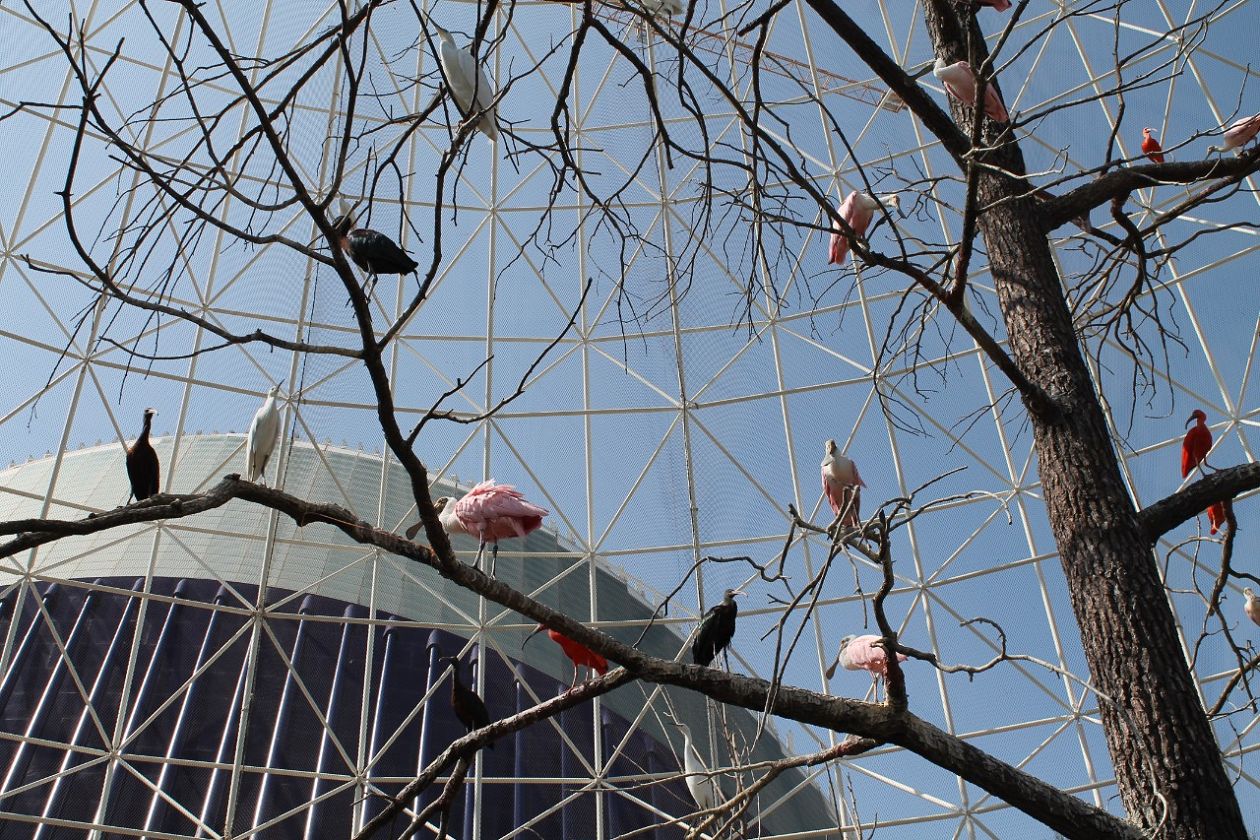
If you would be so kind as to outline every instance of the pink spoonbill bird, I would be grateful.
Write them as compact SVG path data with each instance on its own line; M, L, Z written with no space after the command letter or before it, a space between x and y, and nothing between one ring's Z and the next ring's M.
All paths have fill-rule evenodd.
M853 191L845 198L838 209L838 214L857 236L863 237L876 211L881 207L900 208L900 200L896 193L881 197L876 197L867 192ZM851 244L848 236L842 232L840 226L833 220L829 252L829 264L842 264L846 261Z
M1249 143L1260 131L1260 112L1252 116L1240 119L1229 126L1222 135L1222 145L1218 147L1214 145L1208 147L1208 153L1236 150L1240 154L1243 147Z
M515 487L490 480L478 484L464 496L457 500L443 496L433 503L444 529L449 534L467 534L478 538L480 542L478 561L487 542L492 546L492 558L497 559L498 540L515 537L524 537L541 526L543 518L550 512L527 501ZM412 540L423 525L419 522L407 528L406 535Z
M860 520L860 493L864 483L853 460L840 453L835 440L828 440L825 445L825 456L821 464L822 488L835 516L842 516L841 524L848 527L858 527Z
M1009 10L1012 5L1011 0L977 0L979 6L988 6L1000 12Z
M841 664L847 670L867 670L871 675L876 688L876 696L878 697L878 683L887 676L888 663L887 654L883 647L876 644L882 640L880 636L868 634L866 635L849 635L842 638L836 659L827 670L826 674L829 680L834 673L837 663ZM906 661L907 657L903 654L897 653L897 662Z
M1245 597L1244 610L1248 618L1255 624L1260 625L1260 599L1250 587L1244 588L1243 593Z
M933 68L933 74L940 79L949 95L971 108L975 106L977 86L974 70L967 61L959 61L951 65L946 63L943 58L938 57ZM990 81L985 88L984 113L995 122L1009 122L1009 115L994 84Z

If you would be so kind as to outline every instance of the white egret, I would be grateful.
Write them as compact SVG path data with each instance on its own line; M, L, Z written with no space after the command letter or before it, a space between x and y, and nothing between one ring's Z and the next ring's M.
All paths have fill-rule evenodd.
M476 127L484 133L491 142L497 141L499 135L496 120L495 91L482 68L477 62L468 48L457 46L450 32L426 17L427 22L436 30L440 40L438 56L446 83L457 106L465 118L475 120Z
M279 432L280 414L276 399L282 383L278 383L269 390L268 395L253 418L248 435L246 446L246 479L251 482L259 480L264 474L267 463L275 448Z

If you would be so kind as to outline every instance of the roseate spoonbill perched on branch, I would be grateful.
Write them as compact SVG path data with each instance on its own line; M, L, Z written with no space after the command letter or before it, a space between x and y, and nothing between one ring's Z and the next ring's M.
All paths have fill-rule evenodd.
M337 235L339 246L359 268L368 274L369 280L365 293L369 298L380 274L406 275L415 271L419 265L405 251L386 235L374 230L363 228L354 228L353 208L342 201L340 205L340 214L334 223L334 231Z
M143 414L143 426L139 437L127 450L125 461L130 484L131 492L128 498L129 504L133 496L137 501L146 499L159 492L160 463L157 454L149 440L152 418L157 412L155 408L145 408Z
M878 683L886 677L888 664L887 653L882 646L876 644L883 637L868 634L868 635L847 635L841 639L836 659L826 671L826 675L829 680L834 673L837 664L841 664L847 670L867 670L871 675L876 688L876 697L878 697ZM907 660L906 655L897 653L897 661L902 662Z
M1165 162L1165 156L1163 153L1161 144L1156 138L1152 136L1153 129L1148 127L1142 129L1143 135L1143 139L1141 143L1141 151L1154 163L1161 164Z
M738 609L735 597L745 594L741 589L726 589L722 600L707 611L700 624L691 648L693 663L708 667L717 655L728 646L735 632Z
M495 92L485 73L468 48L458 46L449 32L426 16L424 21L436 31L440 40L438 56L445 81L454 101L465 119L474 120L476 128L482 131L491 142L496 142L499 137L496 120Z
M825 446L825 456L821 465L823 491L835 516L842 516L841 524L847 527L857 527L860 523L860 501L861 487L865 486L853 460L838 452L835 440L827 440Z
M1229 126L1223 133L1221 146L1210 145L1207 150L1208 153L1223 152L1236 149L1237 153L1241 154L1242 148L1260 133L1260 112L1255 115L1238 120Z
M497 559L498 540L515 537L524 537L541 526L543 517L548 515L549 511L531 503L512 485L498 484L490 480L478 484L459 500L454 501L449 497L441 497L433 503L444 529L449 534L466 534L477 537L480 542L478 562L486 544L492 544L492 558ZM406 529L407 538L413 539L423 525L420 521Z
M704 764L694 743L688 725L681 723L676 724L683 734L684 744L683 749L684 753L683 758L686 784L700 811L704 811L715 807L718 801L718 789L716 781L709 768Z
M282 383L278 383L271 387L263 404L257 411L251 423L246 445L246 480L257 481L264 476L266 465L275 448L279 431L280 412L276 400Z
M1245 597L1244 610L1248 618L1255 624L1260 625L1260 599L1250 587L1244 588L1243 593Z
M946 90L951 96L969 107L975 107L977 84L974 70L967 61L959 61L951 65L946 64L944 58L938 57L933 68L933 73L943 84ZM984 114L996 122L1009 122L1009 115L991 79L985 88Z
M460 676L460 662L456 657L444 656L438 661L450 663L452 670L452 679L450 701L457 719L464 725L468 732L488 726L490 722L488 712L482 699L469 687L462 682ZM486 749L493 749L493 742L485 744Z
M1196 424L1183 437L1181 464L1181 473L1183 478L1187 477L1189 473L1203 462L1212 446L1213 439L1211 431L1206 424L1206 414L1201 410L1195 409L1186 422L1187 427L1192 421Z
M863 237L877 210L882 206L892 209L900 209L900 200L897 193L876 197L866 192L854 191L845 198L838 209L838 214L858 237ZM850 239L833 220L829 248L829 264L843 264L846 260L851 246Z
M586 667L602 676L607 673L608 665L606 658L555 630L547 627L540 623L534 629L525 639L521 645L522 652L527 642L539 632L546 630L548 637L559 646L574 666L574 677L569 690L575 687L579 677L581 668Z

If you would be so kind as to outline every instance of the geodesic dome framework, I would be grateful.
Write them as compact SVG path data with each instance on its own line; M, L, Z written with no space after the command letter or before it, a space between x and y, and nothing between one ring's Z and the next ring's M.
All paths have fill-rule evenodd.
M778 625L798 626L744 562L696 564L706 557L776 559L788 529L787 504L816 520L823 517L816 476L824 439L834 438L861 463L868 503L907 493L957 467L931 494L961 494L898 532L893 610L905 640L951 661L985 661L997 648L982 627L957 625L978 614L1002 623L1014 648L1062 670L1016 662L971 681L911 666L910 691L916 713L1101 806L1114 807L1108 759L1038 489L1035 459L1020 414L1001 408L1002 381L968 342L927 328L915 335L922 357L884 353L884 329L903 297L898 279L863 269L826 267L822 230L788 229L769 268L750 259L739 217L701 211L700 166L650 146L654 121L625 55L594 46L573 74L570 129L589 173L629 187L618 197L636 235L620 240L580 190L555 183L543 160L473 138L454 170L436 229L432 171L451 141L448 109L411 124L437 90L432 54L406 16L379 17L367 53L374 99L354 116L365 132L347 161L343 192L353 199L371 191L375 169L396 144L401 156L364 218L419 256L431 255L440 227L442 255L428 298L397 336L387 360L399 411L417 418L445 391L473 376L449 404L466 419L525 389L491 419L427 426L418 448L438 481L494 479L515 483L553 512L548 522L594 591L600 568L617 568L654 603L683 583L661 624L681 639L727 586L751 584L731 658L734 669L765 676ZM284 439L305 452L330 438L380 451L374 397L357 367L346 360L243 346L187 357L215 342L205 328L108 305L66 276L45 275L26 263L83 273L67 240L60 198L74 125L61 112L22 111L6 121L11 178L0 222L0 284L7 292L0 330L12 360L0 444L12 460L49 452L41 482L0 492L42 514L110 508L127 496L120 472L101 469L84 489L66 452L83 443L131 440L143 405L159 406L165 488L193 489L237 466L198 463L184 455L202 430L242 431L269 385L284 381ZM1144 503L1176 488L1175 449L1187 403L1206 408L1216 427L1220 464L1251 460L1256 312L1245 296L1255 237L1243 228L1220 231L1180 251L1149 294L1187 349L1135 365L1157 387L1152 404L1113 400L1113 422L1135 498ZM72 201L94 255L132 267L127 280L236 333L261 328L291 338L335 345L353 334L341 287L328 269L272 242L250 248L203 233L171 278L144 274L176 251L180 228L165 229L151 262L131 260L112 233L146 217L133 172L102 155L101 137L89 133ZM762 79L818 189L833 197L862 186L855 159L886 175L882 190L940 176L943 158L913 117L832 43L805 6L776 20ZM879 824L882 836L1011 836L1029 823L996 800L893 749L810 771L805 796L826 798L838 827ZM1111 78L1096 56L1171 27L1158 4L1032 4L1013 32L1030 40L1058 14L1074 14L999 76L1009 106L1024 112L1089 96ZM1127 110L1156 125L1171 155L1199 155L1205 139L1179 150L1175 138L1227 122L1250 71L1245 2L1221 6L1175 78L1129 96ZM135 2L75 4L86 63L99 68L122 34L128 39L102 103L153 154L177 159L192 148L187 121L127 121L167 97L176 76ZM538 1L497 17L490 76L502 90L501 119L523 138L543 144L566 63L548 47L573 28L574 8ZM863 630L879 572L860 557L830 573L785 674L787 681L848 696L868 690L862 675L823 676L840 635ZM28 11L4 6L3 99L73 104L79 95L61 54ZM336 6L265 3L216 12L240 55L281 56L337 22ZM345 117L345 69L333 61L304 91L289 132L310 182L327 182ZM1031 170L1088 170L1118 113L1104 101L1023 131ZM887 1L853 13L909 68L928 60L918 6ZM697 6L697 45L734 89L746 92L751 46L722 24L719 4ZM42 550L8 560L9 598L27 602L40 586L91 590L54 552ZM1172 595L1209 704L1236 666L1227 649L1193 645L1204 611L1195 595ZM328 537L303 532L241 557L230 582L255 585L280 550L300 566ZM1222 722L1218 730L1247 815L1260 808L1245 756L1256 747L1252 723ZM1167 538L1165 575L1174 594L1214 571L1188 530ZM363 516L394 529L409 523L384 482L348 493L335 466L323 463L328 478ZM607 9L607 21L662 80L672 79L677 59L624 12ZM1169 240L1220 228L1220 220L1255 214L1254 197L1244 192L1167 226ZM1101 335L1094 346L1097 380L1125 394L1130 362L1118 337ZM826 545L808 533L794 539L784 567L801 582L820 571ZM484 639L498 610L478 601L442 621L459 638ZM705 122L715 149L741 142L730 108L706 99ZM265 229L303 243L317 232L296 207L270 213ZM379 282L374 312L398 315L415 281L405 276ZM477 7L448 1L431 8L434 21L470 35ZM790 725L778 731L785 750L803 752L841 736ZM919 211L898 224L925 238L958 222L946 212ZM699 133L678 97L661 96L669 126L695 143ZM1154 186L1136 198L1147 215L1175 206L1180 189ZM243 155L235 162L243 182L277 184L277 174ZM597 596L581 618L630 629L643 617L605 613ZM198 569L168 570L140 547L141 578L197 576ZM972 283L979 315L996 306L981 262ZM189 40L188 22L170 9L153 9L162 30ZM1088 257L1069 240L1059 253L1067 277ZM20 623L10 622L3 662L14 664ZM1152 66L1179 53L1173 40L1142 58ZM1133 156L1138 132L1125 121L1117 142ZM227 103L231 86L216 78L203 93ZM221 217L240 222L250 210L225 200ZM710 748L720 741L719 710L710 709ZM594 753L571 777L598 776ZM958 184L932 187L956 207ZM299 603L315 582L283 587ZM12 744L32 741L18 726L4 735ZM357 561L370 568L395 561L374 555ZM163 357L137 364L128 349ZM1073 300L1088 312L1088 289ZM983 18L989 32L1007 19Z

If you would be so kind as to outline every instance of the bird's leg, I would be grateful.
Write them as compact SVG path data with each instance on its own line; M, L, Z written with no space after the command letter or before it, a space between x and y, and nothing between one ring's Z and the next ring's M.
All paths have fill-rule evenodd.
M580 672L580 667L575 662L574 667L574 676L569 690L572 691L576 686Z
M491 556L490 569L489 573L490 577L494 577L497 564L497 559L498 543L496 540L491 547Z
M480 562L482 558L486 544L484 537L480 542L478 551L474 561L474 568L480 569Z

